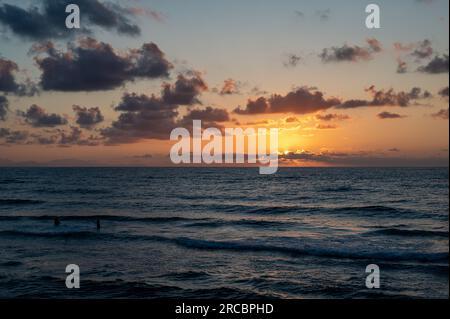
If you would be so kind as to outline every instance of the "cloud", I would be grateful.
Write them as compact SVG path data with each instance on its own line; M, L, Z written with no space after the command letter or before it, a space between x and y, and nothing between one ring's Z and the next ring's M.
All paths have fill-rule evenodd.
M395 71L399 74L403 74L408 72L408 66L406 62L399 58L398 60L397 58L397 71Z
M351 118L347 115L341 114L317 114L316 117L316 119L324 121L329 121L338 120L338 121L350 119Z
M189 72L188 77L182 74L178 75L178 77L174 85L167 83L163 84L162 99L165 103L169 104L188 105L192 105L200 102L197 98L202 92L208 90L208 86L202 78L200 72Z
M75 43L69 43L67 52L58 51L51 42L46 42L33 46L31 53L38 54L34 59L42 72L40 82L43 90L66 91L84 91L109 90L122 86L128 81L132 81L139 78L151 78L167 77L172 66L166 59L164 54L155 43L144 43L140 49L132 49L123 54L117 53L109 44L90 38L84 38ZM43 57L39 53L44 53L47 55Z
M337 106L337 108L346 109L369 106L398 106L405 107L410 106L412 102L417 100L430 98L432 94L425 90L425 91L417 87L412 88L409 92L399 91L401 92L396 92L392 89L386 90L376 90L374 86L372 86L365 90L372 95L372 100L362 100L356 99L348 100Z
M0 58L0 91L5 92L13 92L17 91L18 87L18 85L15 80L13 72L15 72L19 69L16 63L12 61Z
M404 118L405 116L396 113L386 112L386 111L378 114L377 117L380 119L395 119Z
M280 154L279 157L281 164L285 163L288 164L298 162L301 164L306 162L311 163L325 164L338 166L355 167L426 167L433 167L437 166L448 167L448 157L436 157L424 156L413 158L411 156L405 157L395 156L386 156L386 154L377 152L368 152L364 151L358 152L335 152L327 151L316 153L309 151L301 150L303 151L292 152L285 154Z
M443 98L448 98L449 96L449 88L448 86L443 88L437 93Z
M5 121L6 119L7 114L9 110L9 103L6 97L4 96L0 96L0 121Z
M59 135L59 139L57 142L58 145L62 147L67 147L75 145L82 146L95 146L99 145L102 139L100 137L96 137L92 135L86 138L84 137L81 129L71 125L69 133L64 130L58 130Z
M76 122L80 127L88 129L92 129L94 126L102 122L103 122L104 118L99 108L97 107L90 108L78 106L79 105L73 105L73 109L76 114Z
M431 41L427 39L425 39L417 44L416 49L410 54L418 60L425 59L431 57L434 51L432 47L431 46Z
M18 111L17 114L22 117L25 118L26 122L34 127L53 127L63 125L65 125L69 122L65 118L57 114L48 114L44 109L37 105L33 103L26 112Z
M221 89L220 90L219 94L222 95L228 95L239 94L240 92L240 83L239 83L234 80L230 78L230 79L225 80Z
M331 10L329 9L320 9L322 10L318 10L315 12L316 16L322 21L328 21L331 15Z
M194 120L201 120L205 122L225 122L230 121L230 117L228 111L225 109L213 108L209 106L204 109L195 109L191 110L188 114L184 116L182 122L185 120L192 122Z
M418 68L418 71L423 73L434 74L448 73L449 71L449 56L445 54L441 56L437 55L427 64Z
M296 66L302 61L302 57L298 55L294 54L288 54L287 59L283 64L286 67L294 67Z
M3 139L6 144L23 144L25 143L27 139L29 134L27 131L11 130L7 128L0 128L0 139Z
M65 9L67 5L74 2L70 0L43 0L41 7L32 6L28 9L9 4L3 4L0 8L0 24L5 26L16 35L26 39L36 40L51 39L58 39L71 37L77 34L88 34L94 31L86 26L98 27L110 31L114 31L120 34L128 36L134 36L139 35L141 31L139 27L130 20L133 12L116 4L109 2L103 2L96 0L77 0L76 3L80 8L81 24L83 28L79 30L71 29L67 29L65 23L66 16Z
M15 77L15 73L19 70L18 66L15 62L8 60L0 58L0 91L7 94L9 93L20 96L31 96L35 95L38 91L37 86L28 79L25 80L25 83L17 83Z
M338 126L333 124L318 124L317 123L316 128L321 130L328 129L334 129L338 128Z
M339 105L342 102L336 98L324 98L324 94L321 92L312 88L305 87L301 87L292 91L285 95L274 94L268 98L260 97L255 100L249 100L245 108L243 110L240 106L233 111L236 113L246 115L250 114L273 113L285 113L306 114L315 112Z
M448 120L449 118L449 110L448 108L446 109L442 109L440 110L436 113L432 114L432 117L441 119Z
M374 54L382 51L382 48L380 42L374 38L370 38L366 40L368 47L350 46L346 44L340 47L325 48L319 56L324 63L337 62L355 62L363 60L368 60L372 59Z

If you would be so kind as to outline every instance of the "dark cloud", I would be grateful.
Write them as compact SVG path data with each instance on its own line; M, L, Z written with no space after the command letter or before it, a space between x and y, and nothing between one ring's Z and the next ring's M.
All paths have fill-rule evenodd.
M447 120L449 119L449 110L448 108L446 109L442 109L440 110L436 113L432 114L432 117Z
M63 38L71 37L75 35L93 33L91 27L98 27L125 35L130 36L135 36L140 34L140 28L129 19L133 14L133 12L116 4L109 2L103 2L96 0L79 0L75 1L67 0L43 0L40 7L33 6L27 9L18 6L7 4L0 5L0 24L4 25L15 34L26 39L37 40ZM65 23L66 16L65 9L67 5L75 2L80 7L81 25L84 27L80 29L67 29Z
M398 59L397 62L397 71L395 71L399 74L403 74L408 72L408 66L406 62L400 59Z
M441 56L436 56L427 64L418 68L418 71L424 73L433 74L448 73L449 71L449 56L445 54Z
M208 106L204 109L194 109L192 110L185 116L183 118L190 121L195 120L201 120L207 122L225 122L230 120L229 114L227 110L225 109L213 108Z
M350 119L351 118L347 115L341 114L333 114L329 113L331 114L317 114L316 117L319 120L325 121L344 120Z
M26 112L18 111L17 114L22 117L25 118L26 122L34 127L53 127L63 125L65 125L69 122L65 118L57 114L48 114L44 109L37 105L33 104L29 108Z
M415 87L408 92L396 92L392 89L386 90L376 90L374 86L370 86L366 91L372 95L372 100L360 100L358 99L348 100L337 106L337 108L345 109L361 107L370 106L398 106L405 107L410 106L412 102L417 100L429 98L432 96L428 91Z
M74 145L83 146L95 146L99 145L102 140L100 137L96 137L92 135L86 138L83 135L83 131L79 128L74 126L70 126L70 131L66 132L65 130L58 130L59 136L59 140L58 138L57 144L62 147L69 147Z
M283 62L283 65L286 67L294 67L298 65L298 63L300 63L302 59L302 57L298 55L294 54L288 54L285 62Z
M239 94L240 92L240 88L241 84L233 79L230 78L230 79L225 80L222 87L219 92L220 95L228 95Z
M350 46L346 44L340 47L325 48L319 56L323 62L327 63L330 62L355 62L363 60L368 60L372 59L374 54L382 51L381 45L379 41L373 38L366 39L368 46L366 47L354 46Z
M14 76L14 72L18 71L18 67L16 63L12 61L0 58L0 91L5 92L13 92L17 91L19 85L16 82Z
M6 119L7 114L9 110L9 103L6 97L4 96L0 96L0 121L5 121Z
M202 78L200 73L196 72L189 72L190 77L180 74L177 79L174 85L167 83L163 84L162 99L167 104L187 105L191 105L200 103L196 96L209 89L205 82Z
M448 86L443 88L437 93L443 98L448 98L449 96L449 88Z
M113 89L123 85L128 81L132 81L138 78L150 78L167 77L170 69L173 67L166 59L163 52L153 43L146 43L139 49L130 50L123 54L117 53L109 44L90 38L83 38L76 43L69 43L67 52L58 51L51 42L42 43L33 47L32 53L37 54L34 59L42 72L40 83L44 90L67 91L84 91L107 90ZM42 57L38 54L44 52L46 56Z
M15 78L15 74L19 69L16 63L12 61L0 58L0 91L8 94L12 94L20 96L33 96L39 91L34 83L28 79L25 80L25 83L17 83Z
M3 139L5 144L25 144L26 141L29 135L30 134L26 131L13 130L6 128L0 128L0 139Z
M386 111L378 114L377 117L380 119L395 119L404 118L405 116L396 113L386 112Z
M300 87L284 96L277 94L273 94L270 98L261 97L255 100L249 100L245 108L243 109L239 107L234 110L235 113L240 114L280 113L290 113L303 114L312 113L342 104L340 100L336 98L325 98L323 93L312 88L304 87Z
M144 139L157 139L164 140L169 139L172 129L183 125L190 121L192 126L192 119L208 120L216 122L228 120L228 114L225 110L215 109L209 107L203 110L193 109L179 121L178 117L179 113L178 110L181 105L188 106L198 103L198 97L207 87L199 72L189 72L188 74L179 76L177 80L173 85L166 83L162 86L161 96L131 94L127 93L123 95L121 102L115 108L115 110L121 112L117 120L112 123L110 127L101 130L101 134L106 140L106 144L115 144L132 143Z
M411 54L414 57L418 60L425 59L431 57L434 51L432 47L431 46L431 41L427 39L424 40L420 42L419 42L414 50Z
M169 138L172 129L176 124L175 120L178 114L177 110L178 106L164 103L161 99L154 96L138 95L134 93L130 94L126 93L122 98L122 102L115 108L118 111L122 111L117 120L112 123L111 126L101 131L103 136L107 139L107 143L112 144L130 143L135 142L141 139L159 139L164 140Z
M78 106L79 105L75 105L74 104L73 109L76 114L76 122L80 127L88 129L91 129L96 125L102 122L103 122L104 118L99 108L98 107L94 107L90 108Z

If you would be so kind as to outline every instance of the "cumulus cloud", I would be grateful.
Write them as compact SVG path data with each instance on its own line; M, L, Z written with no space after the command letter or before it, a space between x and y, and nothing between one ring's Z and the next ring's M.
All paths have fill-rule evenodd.
M13 130L6 128L0 128L0 139L1 139L7 144L25 144L29 135L28 131Z
M4 96L0 96L0 121L5 121L6 119L7 114L9 110L9 103L6 97Z
M385 111L378 114L377 117L380 119L397 119L404 118L405 116L395 113L393 113Z
M401 92L396 92L392 89L386 90L377 90L374 86L370 86L366 91L373 96L371 100L362 100L356 99L348 100L337 106L337 108L346 109L368 106L398 106L405 107L410 106L412 102L417 100L430 98L432 96L430 92L424 91L420 88L416 87L412 88L409 92L399 91Z
M182 74L178 75L176 82L173 85L168 83L163 84L162 99L165 103L169 104L190 105L194 104L199 103L197 96L208 89L208 86L202 78L200 72L191 72L186 76Z
M222 87L219 92L220 95L228 95L239 94L240 92L240 83L231 78L226 80L225 80Z
M17 84L13 73L17 71L18 67L16 63L12 61L0 58L0 91L5 92L13 92L17 91L18 87L18 84Z
M13 94L19 96L33 96L38 92L38 88L36 86L31 80L27 79L23 83L19 83L16 81L15 74L19 70L18 66L15 62L6 59L0 58L0 91L9 94Z
M352 46L345 44L340 47L335 46L330 48L325 48L319 56L323 62L327 63L332 62L355 62L363 60L368 60L372 59L374 54L382 51L382 47L380 43L377 39L373 38L366 39L367 47L361 47L356 45Z
M279 113L291 113L302 114L313 113L318 111L327 109L331 107L339 105L342 102L336 98L325 98L323 93L313 88L305 87L301 87L292 91L285 95L274 94L268 98L264 97L260 97L255 100L249 100L245 108L238 107L234 111L236 114L241 114Z
M129 36L135 36L140 34L141 30L136 24L131 21L134 12L111 2L104 2L96 0L77 0L75 3L79 6L81 13L81 24L83 27L78 31L74 29L67 29L65 25L66 14L65 9L67 5L74 2L70 0L43 0L40 7L33 5L29 8L25 9L19 6L8 4L4 4L0 6L0 24L4 25L13 33L23 38L34 40L67 38L80 33L84 34L93 33L92 27L97 27Z
M109 44L90 38L84 38L75 43L69 43L67 52L58 51L52 42L45 42L34 46L31 53L36 54L35 61L42 72L40 82L43 90L68 91L84 91L107 90L113 89L123 85L128 81L132 81L138 78L152 78L167 77L172 65L155 43L144 43L141 48L130 50L123 54L117 53ZM45 52L45 56L40 55Z
M62 116L54 113L50 114L46 112L46 110L39 106L33 103L26 112L20 111L17 112L18 115L24 118L27 123L34 127L53 127L63 125L65 125L69 122Z
M414 57L418 60L425 59L431 57L434 51L432 47L431 46L431 41L427 39L424 40L418 43L416 47L411 54Z
M80 127L88 129L91 129L96 125L102 122L103 122L104 118L99 108L97 107L88 108L86 107L82 107L77 105L73 105L73 109L76 114L76 122Z
M449 57L447 54L441 55L443 56L436 55L430 62L425 65L418 67L418 71L423 73L434 74L448 73L449 71Z

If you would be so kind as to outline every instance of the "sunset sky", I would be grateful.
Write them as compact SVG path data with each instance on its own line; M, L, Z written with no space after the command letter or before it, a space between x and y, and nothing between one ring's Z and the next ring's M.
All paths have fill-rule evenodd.
M449 21L447 0L346 1L280 1L250 0L208 1L204 0L112 1L83 0L0 1L0 165L29 165L33 162L51 165L171 165L167 155L173 142L168 139L174 127L188 127L194 118L202 120L205 127L276 127L280 129L279 144L281 152L290 153L282 158L283 165L321 166L447 166L449 152L448 87ZM79 4L81 12L81 30L65 29L65 6L70 3ZM381 7L381 29L367 29L365 7L373 1Z

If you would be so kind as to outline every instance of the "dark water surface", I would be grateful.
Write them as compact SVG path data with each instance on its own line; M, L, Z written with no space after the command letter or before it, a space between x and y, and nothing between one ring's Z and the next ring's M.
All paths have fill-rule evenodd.
M159 297L212 298L370 298L377 297L448 298L448 230L449 202L448 168L425 169L339 168L283 168L275 175L261 177L256 169L120 168L0 168L0 298L24 297L43 298L155 298ZM65 266L76 263L81 268L81 289L70 290L65 287ZM377 264L381 270L381 289L370 290L365 287L365 269L368 264ZM53 226L53 218L60 215L61 225ZM96 218L101 220L101 230L96 229Z

